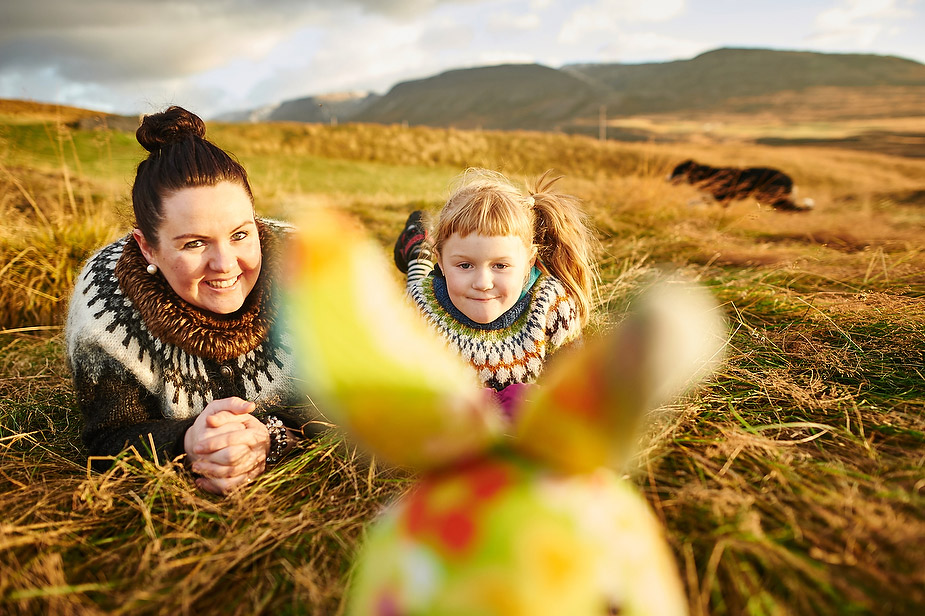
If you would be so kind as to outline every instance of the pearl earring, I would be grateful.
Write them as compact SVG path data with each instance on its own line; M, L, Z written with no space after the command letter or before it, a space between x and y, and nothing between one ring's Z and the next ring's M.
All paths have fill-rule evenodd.
M156 265L154 264L148 264L146 268L147 273L151 275L153 275L157 273L158 269Z

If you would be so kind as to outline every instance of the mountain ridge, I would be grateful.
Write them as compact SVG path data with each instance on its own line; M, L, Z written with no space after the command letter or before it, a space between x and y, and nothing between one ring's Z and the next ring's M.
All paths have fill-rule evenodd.
M399 82L383 95L366 93L339 107L323 106L318 95L281 102L274 112L260 117L260 121L349 122L398 123L438 127L575 131L594 123L603 109L611 117L647 114L721 111L735 100L748 100L751 107L761 110L763 97L769 98L764 106L773 110L773 96L783 92L799 92L814 88L829 88L834 97L857 90L875 96L874 88L911 88L925 105L925 65L909 59L871 54L842 54L750 48L718 48L685 60L639 64L572 64L554 68L539 64L505 64L448 70L429 77ZM216 120L237 121L231 114L224 114Z

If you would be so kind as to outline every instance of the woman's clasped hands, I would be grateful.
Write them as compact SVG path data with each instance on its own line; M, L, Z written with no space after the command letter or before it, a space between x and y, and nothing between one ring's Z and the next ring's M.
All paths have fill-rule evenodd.
M252 414L257 406L253 403L234 396L210 402L187 431L184 440L185 450L189 459L191 470L198 475L196 483L199 488L212 493L224 495L246 484L264 472L270 444L270 437L266 426Z

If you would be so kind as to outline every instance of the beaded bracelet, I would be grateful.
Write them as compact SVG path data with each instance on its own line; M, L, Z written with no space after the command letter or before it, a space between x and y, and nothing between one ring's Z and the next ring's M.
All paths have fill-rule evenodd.
M288 445L288 436L286 428L282 421L274 415L267 415L264 420L266 426L270 437L270 446L266 458L266 466L274 465L279 462Z

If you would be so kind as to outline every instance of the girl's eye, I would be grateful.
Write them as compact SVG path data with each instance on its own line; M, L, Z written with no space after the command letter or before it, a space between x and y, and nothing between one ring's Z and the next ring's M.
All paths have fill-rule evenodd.
M469 269L473 266L471 264L467 263L461 263L456 267L458 267L465 270L465 269Z
M204 246L204 242L201 240L193 240L184 244L183 247L185 249L195 249Z
M509 265L503 263L499 263L494 266L496 269L503 270L509 267Z
M234 241L239 241L244 239L248 236L248 232L243 230L235 233L230 237Z

